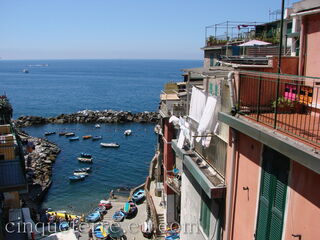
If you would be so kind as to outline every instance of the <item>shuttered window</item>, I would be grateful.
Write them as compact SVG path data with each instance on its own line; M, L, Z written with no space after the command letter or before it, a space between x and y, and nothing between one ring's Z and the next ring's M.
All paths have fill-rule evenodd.
M285 207L286 194L287 188L288 177L289 167L290 162L288 158L272 149L265 147L263 155L263 159L261 181L259 204L258 217L257 221L256 238L258 240L281 240Z
M200 224L203 230L203 232L207 235L205 236L209 236L210 230L210 209L204 198L202 198L201 203L200 221Z

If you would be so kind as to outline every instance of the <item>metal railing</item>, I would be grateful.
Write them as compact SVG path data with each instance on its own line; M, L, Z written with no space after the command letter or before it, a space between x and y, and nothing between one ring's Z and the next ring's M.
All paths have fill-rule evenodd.
M239 72L238 101L238 113L246 116L256 121L266 125L314 145L320 147L320 78L270 73L243 71Z

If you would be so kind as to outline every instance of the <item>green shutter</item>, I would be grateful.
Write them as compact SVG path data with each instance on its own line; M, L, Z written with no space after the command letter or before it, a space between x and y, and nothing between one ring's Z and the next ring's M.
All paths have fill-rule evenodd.
M200 224L204 232L207 236L209 236L210 228L210 209L204 199L202 199L201 204L200 220Z
M261 181L259 204L258 216L256 234L256 240L266 240L270 239L275 240L281 240L285 207L288 174L289 168L289 159L283 155L269 148L265 147L263 155L263 159Z
M210 56L210 67L214 66L214 56L212 53Z

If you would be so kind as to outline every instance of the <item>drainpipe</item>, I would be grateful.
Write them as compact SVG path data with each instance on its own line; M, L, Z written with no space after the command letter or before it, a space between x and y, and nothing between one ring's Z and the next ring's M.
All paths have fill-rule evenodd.
M234 189L235 167L236 156L237 146L236 147L237 140L237 131L232 128L231 127L232 140L231 138L232 144L232 152L230 170L230 177L229 182L227 188L227 197L226 201L227 201L226 205L227 205L228 212L226 220L226 232L227 240L230 240L232 235L231 231L232 219L232 215L233 211L232 210L234 194ZM230 71L228 74L228 81L230 92L230 99L232 108L231 112L233 116L234 115L236 114L236 107L234 97L234 88L232 80L233 80L234 76L234 71Z
M233 83L234 73L235 75L234 71L230 71L228 74L228 78L227 81L229 86L230 96L230 100L232 109L231 110L231 114L234 116L235 115L237 111L234 98L235 97L234 94L234 88Z

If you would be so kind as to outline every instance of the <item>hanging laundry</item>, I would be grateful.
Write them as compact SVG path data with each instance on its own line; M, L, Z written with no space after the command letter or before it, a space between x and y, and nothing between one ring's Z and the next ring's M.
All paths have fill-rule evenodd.
M203 113L206 102L206 96L204 92L200 90L195 87L192 88L192 93L191 97L190 106L189 117L199 123L200 120Z

